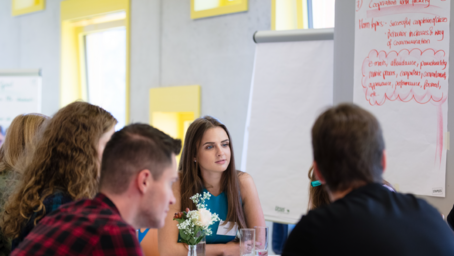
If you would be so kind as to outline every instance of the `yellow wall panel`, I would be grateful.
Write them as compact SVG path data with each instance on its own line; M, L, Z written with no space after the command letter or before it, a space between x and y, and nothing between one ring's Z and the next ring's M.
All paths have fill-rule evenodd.
M154 88L150 89L150 113L155 112L194 112L196 118L200 116L200 86L196 85L186 86L164 87Z
M12 16L16 16L33 12L44 10L45 6L45 0L11 0L12 2Z
M90 17L91 16L100 15L123 10L129 9L129 0L67 0L61 2L61 20L71 20Z
M200 116L200 86L196 85L191 86L186 86L166 87L154 88L150 89L150 124L166 133L172 137L180 139L184 142L184 138L187 130L191 122ZM177 159L179 162L179 157Z

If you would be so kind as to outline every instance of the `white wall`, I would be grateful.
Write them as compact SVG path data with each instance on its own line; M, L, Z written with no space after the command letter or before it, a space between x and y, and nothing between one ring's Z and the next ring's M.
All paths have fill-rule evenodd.
M29 14L16 17L11 17L11 0L0 0L0 69L34 69L41 68L43 81L42 102L42 114L51 115L58 110L59 104L60 34L60 11L59 4L61 0L48 0L44 11Z
M190 0L131 0L131 37L130 118L131 122L149 122L149 89L154 87L198 84L202 86L202 115L213 115L226 124L231 133L238 167L240 166L247 107L252 74L255 48L252 38L254 32L258 30L268 30L271 26L271 0L249 0L249 11L245 12L195 20L190 20ZM43 114L53 115L59 109L60 55L60 0L46 0L46 10L16 17L11 16L11 0L0 0L0 69L41 68L43 79Z
M160 61L161 23L161 0L131 0L131 33L130 52L131 56L130 85L130 122L149 122L149 88L159 87L160 83Z
M252 37L256 30L269 30L271 26L271 0L249 0L249 11L245 12L195 20L190 20L190 1L174 0L166 0L162 2L161 85L167 86L200 84L202 88L201 115L213 115L226 125L230 131L234 147L237 169L241 164L241 159L244 133L251 81L252 77L255 47Z

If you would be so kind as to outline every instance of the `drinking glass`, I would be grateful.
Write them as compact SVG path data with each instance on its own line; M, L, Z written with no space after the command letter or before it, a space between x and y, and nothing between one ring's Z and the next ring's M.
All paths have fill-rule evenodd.
M240 229L240 256L254 256L255 252L255 229Z
M206 239L206 238L204 235L202 239L197 245L197 256L205 256Z
M256 237L255 242L256 240L255 247L255 255L258 256L267 256L268 254L268 228L266 227L254 226Z

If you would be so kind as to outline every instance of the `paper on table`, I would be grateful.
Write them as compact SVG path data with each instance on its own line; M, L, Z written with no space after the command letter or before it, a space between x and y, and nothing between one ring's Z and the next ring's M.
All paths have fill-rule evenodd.
M388 166L384 177L392 184L398 184L401 191L434 196L445 196L446 150L444 146L444 135L447 131L449 47L450 0L412 1L405 0L393 1L367 1L360 0L356 1L355 42L354 102L372 112L379 120L384 131L388 160Z

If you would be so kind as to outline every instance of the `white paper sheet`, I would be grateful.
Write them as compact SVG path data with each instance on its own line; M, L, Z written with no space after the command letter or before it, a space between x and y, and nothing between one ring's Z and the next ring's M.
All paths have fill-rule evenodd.
M333 40L329 41L312 41L269 43L257 44L254 70L243 150L242 169L251 174L255 181L266 220L288 223L296 223L307 210L309 182L308 171L312 164L311 129L316 117L333 103Z
M7 128L15 117L18 115L28 113L41 113L41 82L42 78L39 76L26 76L22 77L10 76L0 76L0 124L3 128Z
M379 120L384 131L388 160L388 165L384 177L400 191L424 195L445 197L446 150L445 139L447 130L449 46L450 1L440 0L400 0L394 1L356 0L355 41L354 102L374 113Z

